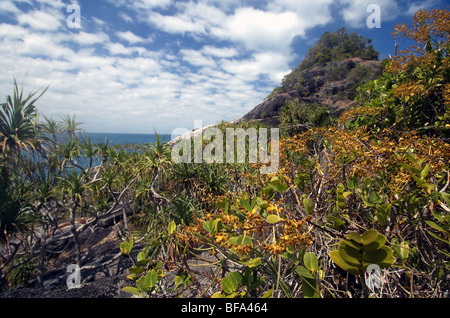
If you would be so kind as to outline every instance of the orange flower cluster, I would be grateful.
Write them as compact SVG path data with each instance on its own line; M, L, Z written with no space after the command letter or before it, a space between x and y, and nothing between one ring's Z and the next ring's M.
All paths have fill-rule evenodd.
M279 255L283 253L288 249L298 249L304 246L308 246L313 243L312 236L305 232L304 231L304 223L311 218L308 216L307 218L300 220L286 220L279 225L283 227L279 234L281 236L271 244L265 243L262 244L262 248L268 251L275 256Z
M268 251L274 255L278 255L284 252L288 248L299 248L303 246L312 244L312 237L304 232L304 224L310 217L301 220L285 218L284 208L273 202L269 202L267 207L262 208L256 207L251 211L247 211L241 206L239 206L239 212L234 209L221 209L214 213L208 213L201 219L197 219L190 225L185 227L177 235L178 240L186 245L191 247L203 243L209 244L217 248L230 250L241 257L246 257L256 249L260 252ZM216 220L220 221L220 225L212 231L206 231L203 224L212 220ZM274 224L267 221L267 215L277 215L280 221Z

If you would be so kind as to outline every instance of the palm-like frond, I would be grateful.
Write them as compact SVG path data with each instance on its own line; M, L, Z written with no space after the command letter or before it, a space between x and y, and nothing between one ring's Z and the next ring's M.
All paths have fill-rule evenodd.
M25 98L23 94L23 90L19 90L16 80L14 80L14 96L7 95L5 103L0 104L0 148L2 152L7 155L13 152L19 152L23 149L27 151L31 150L36 150L36 147L39 143L39 139L37 125L38 117L39 117L37 109L35 106L36 101L46 92L47 87L42 93L36 97L37 92L31 93Z

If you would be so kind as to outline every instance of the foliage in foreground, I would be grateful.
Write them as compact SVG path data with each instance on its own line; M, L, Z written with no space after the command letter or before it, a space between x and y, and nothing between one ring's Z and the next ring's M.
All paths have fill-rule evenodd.
M360 106L347 112L333 125L322 128L321 123L280 139L280 167L274 175L260 175L260 164L174 164L170 158L170 147L159 138L153 145L111 146L107 141L95 143L77 133L77 122L69 117L60 122L49 119L37 124L35 107L26 112L16 110L27 103L16 87L14 102L3 103L0 140L3 146L0 158L1 240L0 281L13 287L34 278L41 283L49 264L52 243L60 239L60 225L69 224L69 238L75 242L72 259L82 268L94 266L87 263L89 249L84 250L78 239L82 232L112 218L122 220L116 227L118 245L122 254L132 262L129 272L130 285L123 290L141 297L448 297L448 287L450 231L450 154L448 109L448 32L429 39L430 46L421 55L404 52L402 62L389 64L381 79L368 83L359 90ZM418 11L414 20L432 36L442 25L435 19L449 18L448 11ZM23 122L24 134L14 134L15 123L6 114L15 114ZM379 284L369 284L372 265L377 265ZM77 222L82 218L88 219L83 225Z

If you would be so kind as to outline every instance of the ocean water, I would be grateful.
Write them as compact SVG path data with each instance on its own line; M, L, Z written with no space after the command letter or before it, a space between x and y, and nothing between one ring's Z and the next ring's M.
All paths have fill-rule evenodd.
M83 135L90 137L92 143L105 142L107 139L111 145L120 144L124 145L127 144L139 144L156 143L156 134L141 134L119 133L97 133L87 132ZM158 134L162 141L166 142L170 141L170 137L163 134Z

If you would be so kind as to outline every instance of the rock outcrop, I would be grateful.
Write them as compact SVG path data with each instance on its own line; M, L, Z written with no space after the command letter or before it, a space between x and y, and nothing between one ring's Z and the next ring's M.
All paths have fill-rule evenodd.
M364 60L360 58L350 58L332 63L325 66L316 66L299 72L297 83L283 86L274 90L271 95L240 119L244 121L259 121L274 126L280 125L279 114L280 110L288 100L293 100L297 99L302 102L309 103L319 103L328 106L333 114L338 115L355 103L354 98L356 94L356 89L362 82L375 78L380 75L381 67L380 69L381 62L373 60Z

